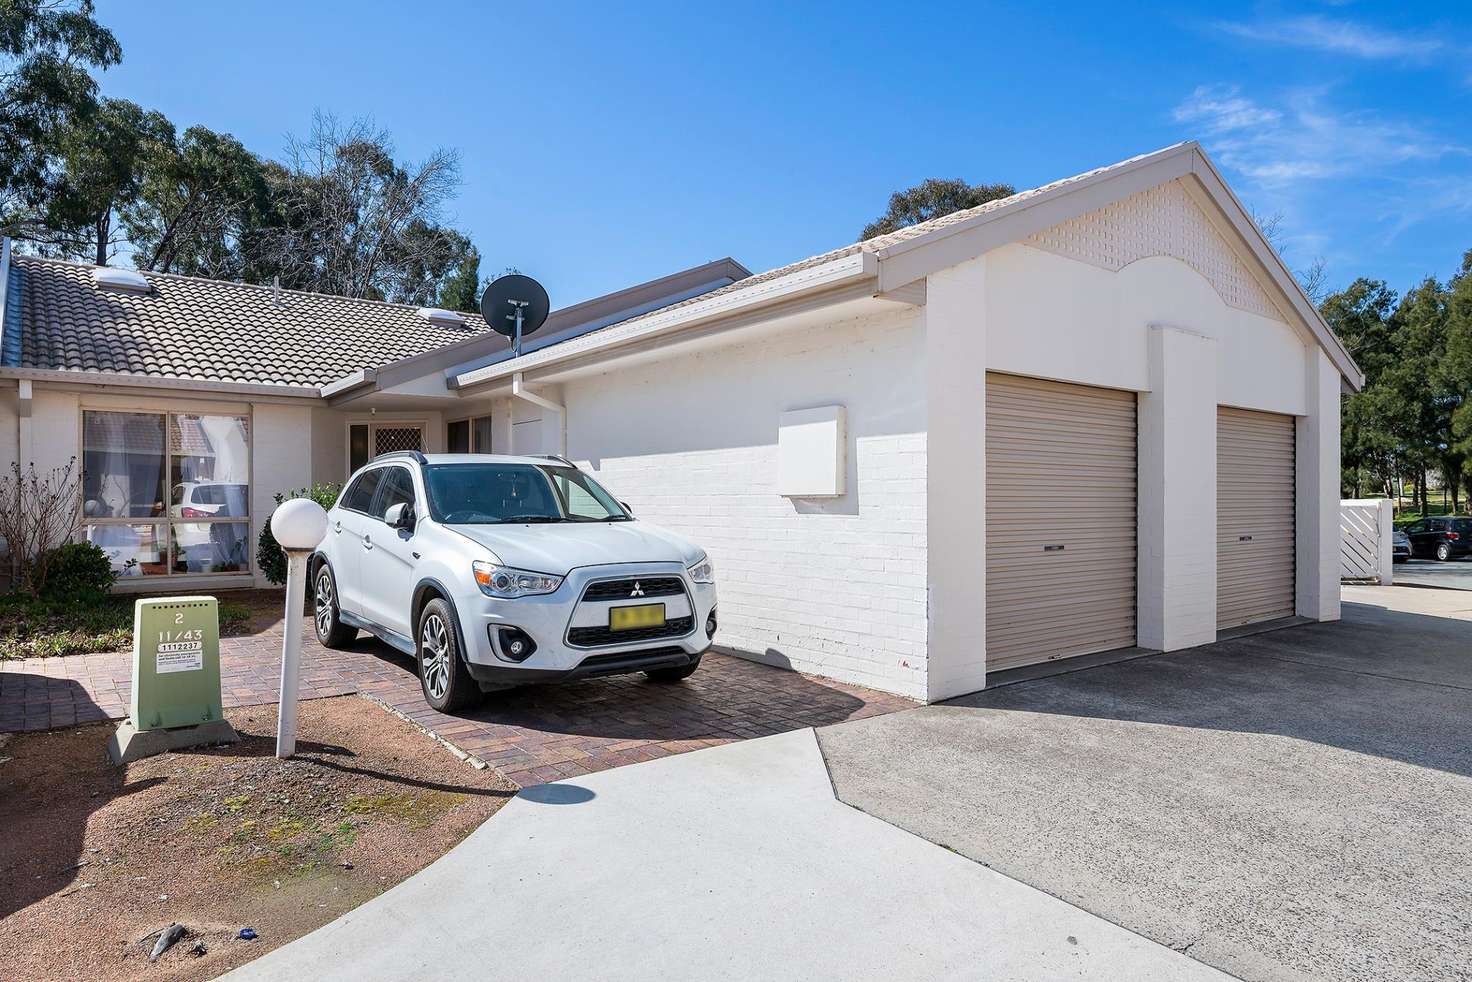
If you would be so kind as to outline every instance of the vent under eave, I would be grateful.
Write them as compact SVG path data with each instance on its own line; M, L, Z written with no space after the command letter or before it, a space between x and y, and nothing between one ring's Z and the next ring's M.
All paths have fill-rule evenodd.
M151 291L151 285L143 274L135 270L98 266L93 268L92 273L94 284L100 288L116 290L133 293L147 293Z
M460 313L442 308L428 307L421 307L416 310L417 315L439 326L462 327L467 323L466 318Z

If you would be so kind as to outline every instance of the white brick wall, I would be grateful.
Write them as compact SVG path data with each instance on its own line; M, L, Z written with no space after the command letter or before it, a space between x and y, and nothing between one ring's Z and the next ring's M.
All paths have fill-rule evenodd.
M924 699L926 654L926 487L922 337L918 314L899 310L892 315L821 326L565 384L570 456L591 470L641 517L687 536L705 547L717 564L720 596L720 645L752 658ZM778 495L776 445L779 416L789 410L838 403L848 411L847 494L833 499L789 499Z

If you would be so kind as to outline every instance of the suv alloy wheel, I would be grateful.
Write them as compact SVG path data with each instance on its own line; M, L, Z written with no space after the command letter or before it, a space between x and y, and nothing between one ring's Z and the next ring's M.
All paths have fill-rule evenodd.
M322 562L317 571L314 581L313 597L314 601L313 618L318 641L326 647L335 649L345 647L357 637L358 630L340 621L335 579L327 562Z
M428 704L437 711L450 712L467 706L482 696L479 687L467 670L460 651L454 626L454 615L444 599L437 598L428 602L421 613L418 626L416 643L422 691Z

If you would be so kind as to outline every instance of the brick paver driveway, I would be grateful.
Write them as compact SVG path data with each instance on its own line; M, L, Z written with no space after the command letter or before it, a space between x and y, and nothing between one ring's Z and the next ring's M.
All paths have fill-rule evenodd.
M308 631L303 645L302 697L311 698L358 693L382 702L471 759L490 765L521 785L536 784L733 741L890 712L915 705L897 696L774 668L719 653L707 655L698 673L681 683L662 686L635 675L513 690L490 695L481 706L454 717L439 713L424 704L413 660L365 636L348 651L325 650ZM0 662L0 732L60 728L127 716L131 682L130 653ZM278 630L221 641L223 698L227 708L275 702L278 697L281 636Z

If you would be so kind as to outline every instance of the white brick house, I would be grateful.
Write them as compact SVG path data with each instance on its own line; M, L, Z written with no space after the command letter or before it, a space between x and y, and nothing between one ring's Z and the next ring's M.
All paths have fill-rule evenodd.
M149 292L84 304L87 282L49 275L61 299L36 288L45 261L15 259L7 272L0 402L0 454L41 465L77 456L118 472L124 450L147 471L151 450L123 447L118 412L157 413L168 442L219 418L236 418L250 448L229 479L249 484L249 508L236 521L253 536L276 490L341 478L368 454L407 439L425 448L564 453L593 472L640 517L686 533L708 547L720 571L721 646L749 657L933 701L984 687L988 672L1131 646L1168 650L1202 643L1246 623L1338 617L1339 396L1363 379L1197 145L1183 144L754 276L727 259L561 312L519 359L478 321L411 320L416 312L222 284L182 290L177 278L148 276ZM193 568L187 527L147 494L98 507L95 527L158 529L151 569L173 582L252 583L248 558L233 572ZM256 324L279 332L261 357L234 357L227 372L165 356L191 335L157 333L161 300L195 311L191 331L215 317L247 347ZM220 461L171 444L161 454L168 484L190 467L220 475ZM380 338L409 324L412 349L386 350Z

